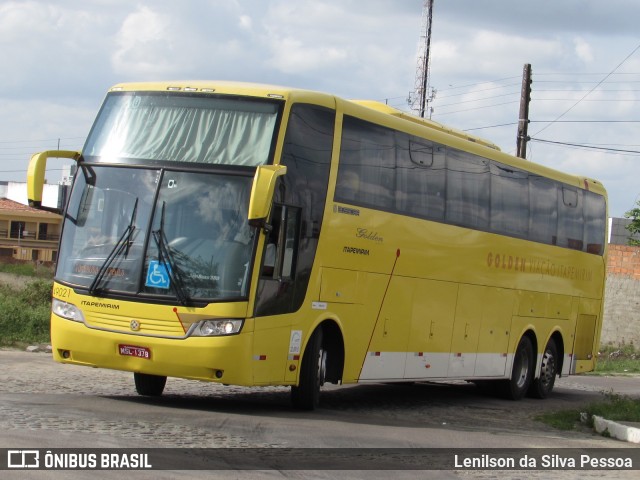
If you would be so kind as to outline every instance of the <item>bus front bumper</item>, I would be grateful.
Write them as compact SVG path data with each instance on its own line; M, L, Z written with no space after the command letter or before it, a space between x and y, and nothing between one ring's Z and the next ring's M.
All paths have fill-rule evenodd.
M51 330L53 354L54 360L63 363L149 374L239 385L252 385L251 356L253 336L251 332L219 337L195 337L183 339L150 337L88 328L85 324L64 319L54 314L51 318Z

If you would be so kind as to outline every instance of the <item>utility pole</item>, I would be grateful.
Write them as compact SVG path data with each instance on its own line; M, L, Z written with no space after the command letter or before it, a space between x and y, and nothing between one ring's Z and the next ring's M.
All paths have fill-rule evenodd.
M431 31L433 4L435 0L424 0L422 16L421 35L418 51L418 57L415 82L415 89L409 100L413 108L418 111L420 117L424 118L428 102L432 100L432 95L429 91L429 74Z
M527 143L529 139L528 135L529 113L529 106L531 98L531 86L532 82L531 75L531 64L525 64L523 71L519 116L517 139L517 156L526 160L526 151Z

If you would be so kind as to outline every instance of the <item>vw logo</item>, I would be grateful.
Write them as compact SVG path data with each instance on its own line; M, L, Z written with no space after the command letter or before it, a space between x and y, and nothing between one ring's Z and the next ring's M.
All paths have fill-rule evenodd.
M136 320L131 320L130 325L130 329L133 331L139 331L140 327L140 323Z

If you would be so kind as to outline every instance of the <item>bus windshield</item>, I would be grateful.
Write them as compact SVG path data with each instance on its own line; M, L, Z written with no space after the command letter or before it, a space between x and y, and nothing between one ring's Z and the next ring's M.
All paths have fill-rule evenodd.
M101 161L137 160L174 161L178 162L254 166L268 162L280 107L279 102L236 97L224 98L208 95L193 95L162 92L112 92L107 97L82 152L85 158L99 157Z
M122 294L158 296L184 304L194 301L230 300L246 297L250 263L255 235L247 220L248 201L252 180L251 176L180 172L156 169L140 169L84 164L78 173L65 217L64 238L56 273L57 280L79 287L85 287L93 294L116 292Z

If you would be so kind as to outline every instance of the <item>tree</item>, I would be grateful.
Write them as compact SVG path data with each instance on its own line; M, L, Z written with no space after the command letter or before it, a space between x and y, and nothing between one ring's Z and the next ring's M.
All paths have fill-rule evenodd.
M640 240L637 238L640 238L640 200L636 202L636 207L630 210L625 213L625 217L631 219L631 223L624 227L629 231L631 235L628 240L628 244L635 246L640 246ZM635 234L636 238L632 238Z

